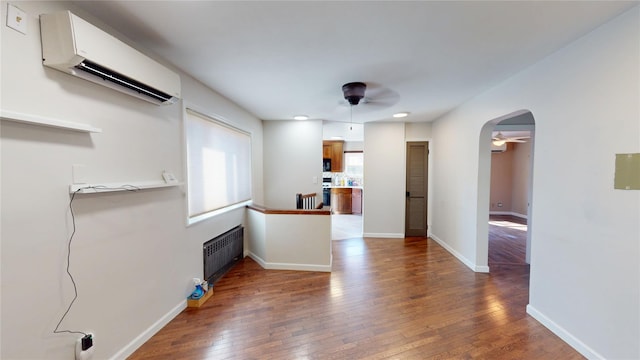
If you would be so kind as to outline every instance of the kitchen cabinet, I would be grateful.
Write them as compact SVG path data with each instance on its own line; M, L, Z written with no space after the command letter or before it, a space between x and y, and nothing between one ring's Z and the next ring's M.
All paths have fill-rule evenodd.
M330 144L326 144L326 142L323 142L323 158L326 159L331 159L332 157L332 145Z
M355 214L362 214L362 189L357 188L353 188L352 191L352 213Z
M331 159L331 172L344 172L343 165L344 150L343 152L344 141L323 141L323 158L327 158Z
M352 188L331 188L331 209L334 214L352 214Z

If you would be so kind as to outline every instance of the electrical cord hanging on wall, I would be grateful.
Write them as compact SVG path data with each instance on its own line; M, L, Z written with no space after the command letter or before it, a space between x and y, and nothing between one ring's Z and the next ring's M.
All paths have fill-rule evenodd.
M85 336L88 335L82 331L64 330L58 330L62 322L71 309L78 296L77 286L74 278L70 271L71 247L72 241L76 232L75 216L73 210L72 204L74 199L76 195L81 189L75 191L72 195L69 203L69 207L71 215L72 223L72 232L70 236L68 241L67 252L67 262L66 271L73 285L74 292L74 296L68 307L60 319L53 332L54 334L62 333L81 334Z
M73 209L73 202L77 193L89 188L100 189L135 191L140 190L139 188L131 185L123 185L122 187L112 188L104 186L94 186L81 188L73 192L70 199L69 206L72 222L72 232L69 238L67 246L67 262L66 271L73 285L74 292L74 296L63 315L62 316L53 331L54 334L66 333L75 334L81 334L87 337L87 333L81 331L69 330L59 330L59 328L65 318L70 311L74 303L78 297L77 285L73 276L70 271L71 249L72 242L76 232L76 228L75 215Z

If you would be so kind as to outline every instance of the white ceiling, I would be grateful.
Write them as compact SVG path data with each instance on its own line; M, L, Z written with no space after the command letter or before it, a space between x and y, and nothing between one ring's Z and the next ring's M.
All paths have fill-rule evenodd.
M631 1L377 1L73 1L81 8L144 48L154 52L263 120L285 120L297 114L307 114L313 119L350 122L349 108L342 96L341 86L346 82L361 81L368 85L367 97L371 97L371 102L353 107L353 122L386 121L396 112L408 110L412 114L403 121L432 121L470 98L510 77L638 3Z

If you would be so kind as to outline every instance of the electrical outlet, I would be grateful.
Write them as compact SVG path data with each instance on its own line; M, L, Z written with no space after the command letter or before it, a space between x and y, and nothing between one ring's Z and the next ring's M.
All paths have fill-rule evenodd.
M27 34L27 16L25 12L15 6L15 5L7 3L7 26L23 34Z
M166 171L162 173L162 175L164 179L167 184L175 184L178 182L173 173L167 172Z
M77 339L75 350L75 360L91 360L95 349L95 335L89 332L87 335Z
M502 207L503 205L503 203L502 202L498 202L497 205L497 207Z

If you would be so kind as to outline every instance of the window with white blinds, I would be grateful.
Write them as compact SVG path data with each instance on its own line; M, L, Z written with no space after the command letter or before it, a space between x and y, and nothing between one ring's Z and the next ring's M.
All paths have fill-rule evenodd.
M235 205L242 205L251 200L251 138L250 134L217 120L187 108L185 122L188 194L188 212L189 224L206 218Z

